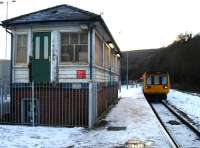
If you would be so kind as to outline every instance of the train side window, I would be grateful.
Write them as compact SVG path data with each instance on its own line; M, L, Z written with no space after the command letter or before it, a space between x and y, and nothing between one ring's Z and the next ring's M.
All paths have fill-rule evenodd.
M147 76L147 83L146 81L147 85L151 85L152 83L152 81L151 76Z
M151 85L154 85L154 76L151 76Z
M155 85L159 85L160 84L160 80L158 75L155 75L154 78L154 83Z
M165 85L167 84L167 76L161 76L162 78L162 84Z

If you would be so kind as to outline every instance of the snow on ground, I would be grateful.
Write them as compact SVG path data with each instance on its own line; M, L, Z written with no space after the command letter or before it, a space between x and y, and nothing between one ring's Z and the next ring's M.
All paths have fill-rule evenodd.
M186 93L180 92L176 90L170 90L170 93L168 95L168 99L169 103L170 103L175 106L179 109L185 113L192 119L197 123L200 125L200 98L199 96Z
M31 147L38 148L44 147L45 148L75 147L105 147L103 148L119 146L125 144L129 140L138 140L142 141L147 144L154 147L168 147L169 144L166 139L164 135L161 131L159 127L158 121L155 116L151 110L142 93L141 87L137 88L131 88L127 90L124 87L118 95L122 98L119 102L110 112L105 119L109 122L105 126L90 130L82 128L64 128L42 127L13 126L5 125L0 125L0 147L7 148L14 148L18 147L27 148ZM126 127L126 130L116 131L107 131L108 126L115 126Z

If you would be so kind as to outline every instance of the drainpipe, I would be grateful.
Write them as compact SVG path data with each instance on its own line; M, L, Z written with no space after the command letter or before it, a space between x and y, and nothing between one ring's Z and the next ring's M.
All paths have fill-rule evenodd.
M90 64L89 62L90 70L90 81L94 80L93 79L93 26L94 25L90 26L89 30L90 40Z
M88 46L90 46L89 49L90 50L89 61L90 76L89 89L89 99L88 114L88 127L91 128L93 127L93 121L94 123L93 114L93 80L92 82L93 78L93 28L92 24L89 28L90 45Z

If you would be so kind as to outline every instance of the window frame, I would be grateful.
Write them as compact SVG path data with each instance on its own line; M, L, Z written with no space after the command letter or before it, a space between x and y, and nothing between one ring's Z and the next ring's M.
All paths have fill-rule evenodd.
M75 31L60 31L59 34L59 65L75 65L82 64L87 65L88 63L88 53L89 51L88 52L89 47L88 49L89 43L88 34L88 30L87 32ZM71 61L64 61L60 60L63 58L61 58L62 52L62 43L61 34L64 33L69 33L69 40L68 47L69 45L73 46L73 60ZM87 47L87 60L85 61L74 61L76 58L76 54L75 56L76 51L75 50L75 46L79 46L80 45L86 45ZM78 44L70 44L70 33L78 33ZM81 39L80 34L83 33L87 34L87 44L82 44L80 41L80 37Z
M28 32L17 32L16 34L15 32L14 45L14 49L13 56L14 54L13 59L14 66L26 66L28 63L28 53L29 43L28 45L29 41L29 37ZM18 35L26 35L27 37L26 46L27 44L26 51L26 61L24 62L18 62L16 61L17 59L16 55L17 57L17 41Z
M104 48L105 44L104 46L104 41L102 37L100 36L98 32L95 32L95 56L95 60L94 60L96 65L103 67L105 62L104 61ZM102 49L101 49L97 52L96 48L97 44L96 45L96 40L100 40L98 41L102 44L98 44L100 45ZM98 61L96 57L97 54L96 53L100 53L98 54L102 56L98 58Z
M104 58L104 66L106 69L110 69L111 63L111 50L107 43L104 43L104 56L103 54ZM107 60L108 64L106 62L106 49L105 51L106 47L108 50L108 62Z

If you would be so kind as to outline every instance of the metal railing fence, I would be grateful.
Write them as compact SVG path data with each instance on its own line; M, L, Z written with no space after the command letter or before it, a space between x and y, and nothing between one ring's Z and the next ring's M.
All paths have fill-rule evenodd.
M99 83L95 82L81 83L14 83L10 84L8 83L0 82L0 124L4 124L31 125L33 126L38 125L51 126L72 127L76 126L87 127L91 127L96 123L97 119L114 101L118 96L118 83Z
M10 89L10 92L7 92L7 99L5 99L5 93L2 94L0 108L0 123L11 124L39 125L58 126L88 126L88 103L89 83L15 83L10 85L6 86L2 84L0 90Z

